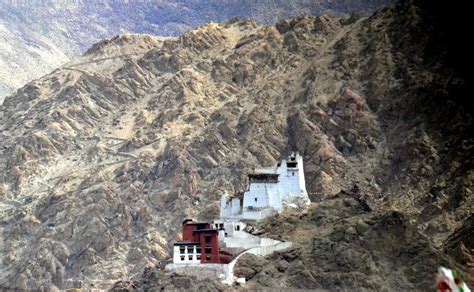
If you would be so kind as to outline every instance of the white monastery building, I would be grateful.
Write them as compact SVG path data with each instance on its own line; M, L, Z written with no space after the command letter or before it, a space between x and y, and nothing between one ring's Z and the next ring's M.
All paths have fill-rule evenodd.
M280 213L288 206L305 206L311 204L306 190L302 157L298 154L292 153L287 160L283 160L274 167L258 169L249 174L249 185L246 191L234 197L229 197L227 193L224 193L221 199L220 219L225 221L234 220L260 220L273 214Z
M286 207L307 207L310 203L306 188L303 167L303 158L299 155L294 153L273 167L258 169L249 174L248 190L230 198L225 192L221 199L220 219L215 220L211 223L203 222L195 222L190 219L185 219L182 224L182 240L174 243L173 254L173 262L166 266L166 270L172 270L177 273L188 274L201 278L211 277L221 279L223 283L230 285L236 281L242 283L246 282L244 278L236 278L233 273L234 267L240 256L246 253L265 256L277 251L285 249L291 246L292 242L283 242L268 238L263 238L247 232L247 224L240 220L260 220L271 215L282 212Z

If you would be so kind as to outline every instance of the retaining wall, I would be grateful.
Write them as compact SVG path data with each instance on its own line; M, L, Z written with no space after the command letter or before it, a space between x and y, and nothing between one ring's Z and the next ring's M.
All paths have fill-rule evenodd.
M174 272L183 275L195 276L200 280L212 278L213 279L221 279L224 284L231 286L235 281L235 277L233 273L235 265L241 256L247 253L263 256L269 255L276 251L282 250L292 246L292 242L279 242L279 243L270 245L251 248L243 252L228 264L197 264L193 263L185 264L170 264L166 265L165 270ZM263 238L262 240L266 239L269 244L272 239Z

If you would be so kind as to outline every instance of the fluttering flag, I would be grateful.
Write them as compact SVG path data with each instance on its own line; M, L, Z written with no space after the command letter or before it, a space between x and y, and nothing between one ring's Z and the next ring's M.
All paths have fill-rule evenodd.
M436 287L437 291L446 292L472 292L466 284L465 284L463 275L459 271L441 267L438 268L438 273L436 276Z

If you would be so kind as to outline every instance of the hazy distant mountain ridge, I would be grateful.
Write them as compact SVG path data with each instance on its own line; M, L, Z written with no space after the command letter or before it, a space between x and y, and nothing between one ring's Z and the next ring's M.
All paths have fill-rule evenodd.
M163 36L175 36L209 21L222 22L234 17L251 18L261 23L274 23L282 19L305 15L318 15L324 13L340 15L355 11L361 14L367 14L392 1L388 0L375 0L353 1L342 0L324 1L309 1L305 0L289 1L254 1L218 0L206 1L193 0L189 1L127 1L105 0L100 1L84 0L78 1L52 0L42 1L7 1L0 5L0 83L0 104L4 97L27 82L48 72L72 57L79 55L97 41L119 34L130 33L144 33Z

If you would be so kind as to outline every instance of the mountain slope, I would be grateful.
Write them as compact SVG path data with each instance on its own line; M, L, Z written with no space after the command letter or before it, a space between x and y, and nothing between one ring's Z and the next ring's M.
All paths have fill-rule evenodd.
M20 21L28 23L24 18L19 18L11 14L0 11L1 15L0 26L0 69L0 103L2 103L4 97L24 85L26 82L38 77L67 61L68 57L53 41L26 25L22 26L11 25Z
M0 6L0 59L0 104L5 96L12 93L24 84L49 72L68 60L81 54L94 43L102 39L125 33L145 33L164 36L177 36L190 29L211 21L221 22L233 17L251 18L263 23L274 23L285 18L291 18L301 15L318 15L324 13L347 14L354 11L360 14L365 15L388 3L388 0L341 1L261 1L257 3L253 1L198 1L118 1L114 0L98 1L84 0L80 1L48 0L46 1L4 1Z
M304 157L307 187L313 201L330 199L343 190L347 192L356 184L375 214L392 214L395 209L406 224L422 236L430 250L441 250L446 240L472 214L472 115L463 102L464 74L446 58L452 53L443 41L434 43L444 32L432 25L433 16L418 3L406 2L358 20L326 16L304 17L270 26L260 26L251 21L232 21L223 25L209 24L174 39L161 40L146 36L127 35L100 42L78 58L26 86L4 101L0 123L1 218L0 229L3 239L1 249L0 286L24 289L83 287L110 287L115 281L128 278L164 261L185 217L214 218L218 215L218 199L223 189L232 192L244 189L245 174L253 168L272 164L289 151L298 150Z

